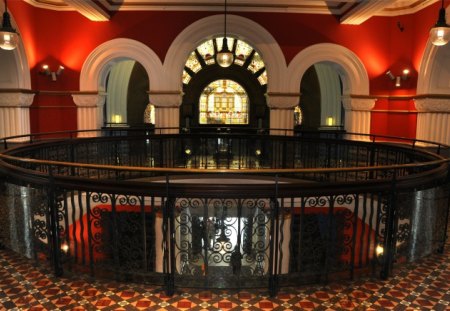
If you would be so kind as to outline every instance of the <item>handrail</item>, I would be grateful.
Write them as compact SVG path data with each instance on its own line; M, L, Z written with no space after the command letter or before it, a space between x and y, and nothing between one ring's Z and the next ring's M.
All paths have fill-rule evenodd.
M5 159L24 163L35 164L41 164L51 166L65 166L77 168L83 168L100 169L118 171L147 172L170 173L201 173L207 174L228 173L251 174L269 174L296 173L326 173L349 172L374 171L383 170L393 170L409 168L426 167L436 165L440 165L446 163L450 163L450 159L444 159L425 162L420 162L414 163L376 166L354 167L332 168L291 168L277 169L269 168L247 169L224 169L176 168L154 167L122 166L98 164L80 163L56 161L42 160L27 158L23 158L7 155L0 153L0 159Z
M141 132L144 130L150 130L161 135L171 135L168 133L161 133L164 131L179 131L179 133L185 133L186 128L174 127L142 128L133 128L110 127L102 129L76 130L68 131L59 131L39 133L33 133L0 138L0 143L3 143L4 149L8 149L8 142L16 144L19 143L25 143L28 141L14 142L10 141L29 138L28 143L32 143L35 141L32 137L51 137L47 140L54 139L58 139L62 138L69 139L76 139L93 138L91 137L78 137L74 134L85 133L101 133L106 131L111 132ZM437 148L438 152L443 149L450 149L450 145L440 143L426 140L396 136L350 132L338 132L337 134L349 136L355 136L368 137L373 142L380 141L377 139L386 139L390 142L393 141L402 141L411 144L414 148L418 142L425 145L429 145ZM265 129L256 128L248 130L255 130L256 134L264 135L271 132L284 132L284 136L288 136L288 133L309 133L307 134L332 133L335 131L327 131L303 130L299 131L294 129L276 128ZM54 135L66 135L55 138ZM193 130L198 128L189 128ZM221 127L224 129L228 127Z

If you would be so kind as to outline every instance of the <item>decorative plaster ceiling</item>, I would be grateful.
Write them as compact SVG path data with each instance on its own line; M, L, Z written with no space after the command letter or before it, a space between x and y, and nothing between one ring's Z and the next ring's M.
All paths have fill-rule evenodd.
M260 12L284 12L318 14L331 14L340 18L341 23L357 25L362 23L373 16L395 16L414 13L440 0L329 0L325 1L319 0L228 0L229 12L249 11ZM176 11L198 10L205 11L223 11L224 0L191 0L187 1L173 0L93 0L89 1L83 0L24 0L34 6L54 10L74 10L94 21L108 21L112 12L119 11L171 10Z

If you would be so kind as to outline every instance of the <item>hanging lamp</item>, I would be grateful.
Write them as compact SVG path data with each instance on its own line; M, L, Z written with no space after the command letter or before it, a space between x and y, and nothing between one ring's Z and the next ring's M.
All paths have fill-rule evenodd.
M230 50L228 46L227 39L227 0L225 0L224 11L224 35L222 47L221 51L220 51L216 54L216 58L217 62L220 66L225 68L230 66L233 62L234 58L234 55Z
M436 46L442 46L448 43L450 39L450 27L446 22L446 11L444 7L444 0L442 0L442 4L440 9L439 12L439 17L437 22L434 27L430 30L430 39L432 43Z
M3 15L2 25L0 29L0 48L4 49L5 50L12 50L16 48L18 44L19 40L19 36L15 29L13 28L12 27L11 23L10 16L7 10L7 0L4 0L5 6L5 11Z

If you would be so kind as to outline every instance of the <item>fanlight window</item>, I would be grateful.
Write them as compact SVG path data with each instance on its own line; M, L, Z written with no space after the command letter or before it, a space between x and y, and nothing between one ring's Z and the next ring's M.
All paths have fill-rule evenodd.
M253 49L250 45L245 42L238 39L226 37L228 46L234 54L234 64L245 68L251 72L258 80L261 85L267 85L267 74L264 63L260 54ZM219 37L204 42L200 45L191 53L186 61L182 77L183 84L188 84L193 76L204 67L216 64L215 56L217 52L221 50L223 43L223 37Z
M231 80L216 80L208 85L203 91L200 97L199 114L199 124L206 125L218 125L222 124L241 125L248 125L248 96L243 87L237 83Z

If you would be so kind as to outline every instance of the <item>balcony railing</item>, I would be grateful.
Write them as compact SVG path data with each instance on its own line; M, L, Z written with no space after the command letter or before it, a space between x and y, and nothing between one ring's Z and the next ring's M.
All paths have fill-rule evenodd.
M51 259L56 276L66 271L82 271L95 276L149 282L162 285L170 295L175 287L240 288L267 286L274 295L279 287L315 282L325 282L331 279L377 274L386 279L392 274L393 267L443 249L449 209L449 159L441 155L448 152L448 146L421 141L347 133L285 133L290 135L267 135L268 131L242 134L219 131L215 133L194 133L166 134L168 129L109 129L88 134L94 137L77 138L78 132L67 132L31 135L3 140L4 151L0 156L0 172L5 184L4 199L11 203L6 207L4 222L17 221L15 229L0 224L0 242L38 260ZM11 217L18 212L22 217Z

